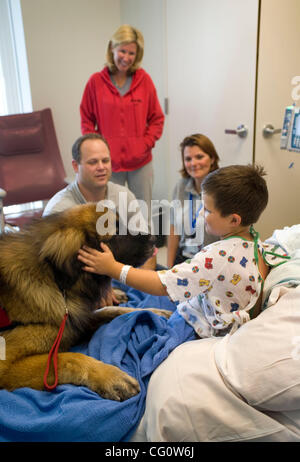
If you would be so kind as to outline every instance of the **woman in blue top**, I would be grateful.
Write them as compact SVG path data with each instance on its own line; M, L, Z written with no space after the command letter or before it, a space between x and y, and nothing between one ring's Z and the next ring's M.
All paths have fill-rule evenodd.
M182 160L182 168L180 172L182 177L177 183L174 189L172 199L181 203L181 208L171 208L170 221L170 234L168 238L167 253L167 265L169 268L194 256L204 246L214 242L216 238L206 233L204 229L203 215L200 212L202 206L201 183L208 173L219 168L218 163L219 157L213 144L208 137L202 134L194 134L184 138L180 145ZM197 222L197 236L195 232Z

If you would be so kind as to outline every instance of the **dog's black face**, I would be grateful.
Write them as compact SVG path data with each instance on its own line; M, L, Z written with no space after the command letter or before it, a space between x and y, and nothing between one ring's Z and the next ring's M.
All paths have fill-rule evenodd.
M128 230L126 234L120 232L118 215L109 211L110 215L115 218L115 229L113 234L109 236L105 235L102 237L97 229L97 220L93 225L86 228L85 237L86 245L101 251L100 243L105 242L111 250L116 260L122 263L138 267L144 264L153 254L155 246L155 237L149 234L145 234L139 233L133 234Z
M143 265L147 259L151 257L154 251L155 239L152 235L140 235L133 236L129 234L124 236L116 235L111 238L107 243L113 253L116 260L122 263L131 265L137 267Z
M156 239L150 235L141 234L135 235L130 234L122 235L118 234L118 225L115 235L107 236L98 235L96 223L101 214L97 212L94 205L90 204L76 207L60 214L47 216L36 226L34 235L38 235L36 246L40 256L40 261L46 260L51 267L57 284L62 291L76 291L79 296L91 300L98 300L110 285L110 277L89 273L82 270L82 264L78 259L78 250L85 245L101 251L100 243L104 242L108 245L117 261L137 267L143 265L147 259L152 256ZM31 229L31 237L34 229Z

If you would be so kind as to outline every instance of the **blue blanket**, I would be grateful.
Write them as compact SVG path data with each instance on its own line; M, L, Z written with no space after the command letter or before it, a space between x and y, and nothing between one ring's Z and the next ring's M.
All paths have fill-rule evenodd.
M144 412L147 387L151 374L176 346L184 342L195 338L194 332L176 312L167 320L147 311L137 311L117 318L98 329L87 344L77 346L71 350L80 352L121 368L139 381L141 390L137 396L121 403L104 399L87 388L70 385L58 386L54 392L39 391L27 388L18 389L12 392L0 389L0 441L37 442L72 442L76 441L93 442L99 441L108 442L127 441L136 428ZM151 296L119 284L114 284L126 291L129 300L126 306L145 308L149 307L175 310L176 306L166 297Z

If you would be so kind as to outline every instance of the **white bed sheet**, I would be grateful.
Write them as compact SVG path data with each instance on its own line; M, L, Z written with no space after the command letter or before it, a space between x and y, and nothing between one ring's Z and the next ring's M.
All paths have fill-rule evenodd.
M269 297L273 304L255 319L247 323L231 336L220 338L201 339L181 345L162 363L152 375L148 388L145 414L130 441L169 442L188 442L253 441L300 441L300 286L294 288L276 287Z

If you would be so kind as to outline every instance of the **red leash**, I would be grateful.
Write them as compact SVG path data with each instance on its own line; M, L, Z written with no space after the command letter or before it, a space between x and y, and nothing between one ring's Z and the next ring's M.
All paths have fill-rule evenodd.
M12 324L5 310L0 305L0 328L4 328L10 326Z
M46 370L44 376L44 386L47 391L51 391L51 390L55 389L58 383L57 359L58 355L58 351L61 340L65 326L66 321L68 316L68 311L66 307L66 313L64 316L63 320L59 329L59 331L54 343L49 353L48 358ZM55 380L53 385L48 385L47 380L49 373L52 358L53 356L53 360L54 370Z

